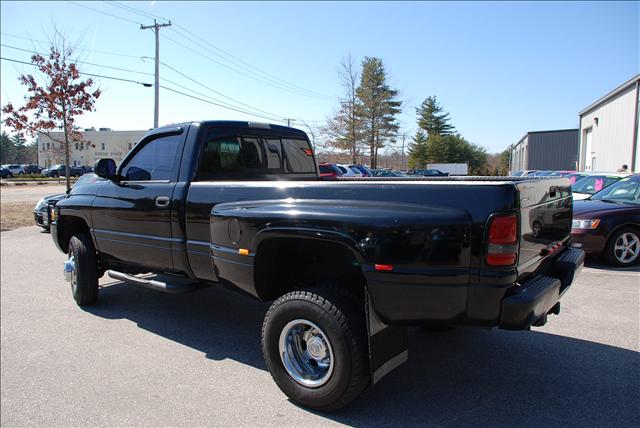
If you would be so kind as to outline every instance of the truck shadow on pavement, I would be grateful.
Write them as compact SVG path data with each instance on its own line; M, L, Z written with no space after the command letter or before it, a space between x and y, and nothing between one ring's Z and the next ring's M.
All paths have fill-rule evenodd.
M448 332L435 333L410 328L409 361L386 377L349 406L335 413L318 415L338 422L356 426L401 425L506 426L573 426L639 426L640 369L638 352L598 343L545 333L540 330L516 332L459 328ZM227 290L214 287L183 295L172 296L117 282L101 288L99 305L86 309L92 314L109 319L129 319L145 330L205 353L207 357L216 360L231 359L265 371L260 348L260 328L268 305Z
M221 287L210 287L189 293L172 295L117 281L101 286L98 304L84 309L93 314L108 319L128 319L136 323L140 328L205 353L207 358L215 360L231 359L266 371L260 348L260 341L262 321L269 305Z

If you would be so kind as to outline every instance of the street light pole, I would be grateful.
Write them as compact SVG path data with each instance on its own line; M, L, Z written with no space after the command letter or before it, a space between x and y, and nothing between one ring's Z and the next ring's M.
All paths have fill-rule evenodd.
M157 128L159 125L159 32L160 28L165 27L171 26L171 22L166 23L162 24L158 24L154 18L154 25L146 26L141 25L140 28L141 30L148 29L153 29L155 36L155 77L154 90L155 94L154 105L154 128Z

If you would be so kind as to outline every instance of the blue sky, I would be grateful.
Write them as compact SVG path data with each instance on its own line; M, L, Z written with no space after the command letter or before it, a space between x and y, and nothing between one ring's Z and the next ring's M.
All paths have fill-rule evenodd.
M249 106L268 112L270 118L302 118L312 125L320 124L336 107L341 90L336 72L340 58L349 53L360 61L365 55L383 58L392 84L400 90L404 105L401 120L403 132L415 133L415 107L427 96L435 94L451 116L453 124L469 140L497 153L529 131L578 127L577 112L640 71L640 2L537 2L438 3L396 2L123 2L142 11L167 18L180 25L161 30L161 60L184 75L162 65L160 77L171 80L160 84L182 91L176 84L231 104L210 88L245 105L234 104L243 111ZM153 60L139 58L154 56L154 40L151 30L140 30L137 23L151 24L151 19L105 2L78 2L86 6L126 19L119 19L67 2L1 2L1 44L39 51L47 46L42 44L55 25L87 49L80 52L84 61L153 74ZM110 127L114 129L147 129L153 125L153 89L130 83L98 79L104 95L97 101L97 111L80 118L80 127ZM160 105L160 124L201 119L251 119L272 122L161 90ZM24 93L16 77L31 67L1 61L0 101L20 104ZM154 77L85 64L84 72L151 82ZM1 46L2 57L27 60L30 54ZM216 48L220 48L236 57L232 66ZM129 56L109 55L95 50ZM185 29L209 43L186 33Z

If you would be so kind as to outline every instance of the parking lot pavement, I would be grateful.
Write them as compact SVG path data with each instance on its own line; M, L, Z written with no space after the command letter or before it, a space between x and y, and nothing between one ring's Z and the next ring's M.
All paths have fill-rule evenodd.
M563 300L561 315L550 317L547 325L527 333L463 328L444 333L428 333L419 329L411 329L409 362L393 372L346 409L328 416L296 407L278 390L265 368L260 351L259 330L267 306L224 289L212 288L176 297L104 279L99 305L84 310L76 306L60 271L64 256L55 250L49 235L31 227L1 233L1 426L31 425L238 426L412 425L441 426L639 426L640 371L639 356L639 270L614 270L596 265L585 269Z
M66 185L50 184L38 185L34 183L22 186L10 185L12 186L4 186L0 187L0 197L2 202L33 202L34 204L41 198L46 195L50 195L64 193L66 189Z

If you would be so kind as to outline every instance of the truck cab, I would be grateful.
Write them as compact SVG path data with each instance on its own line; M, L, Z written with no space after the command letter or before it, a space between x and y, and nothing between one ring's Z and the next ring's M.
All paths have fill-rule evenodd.
M194 291L206 286L223 285L272 304L262 327L262 348L265 361L276 383L292 400L309 407L329 411L343 406L408 358L406 326L476 326L523 330L546 323L548 314L559 314L560 301L584 263L584 252L569 247L572 201L568 178L461 177L320 178L314 152L305 133L294 128L250 122L210 121L173 125L150 131L127 155L119 167L111 159L102 159L94 166L97 175L109 181L75 188L53 208L51 229L54 242L68 257L63 269L79 305L93 304L99 296L98 278L108 271L110 276L129 283L171 293ZM155 280L138 275L151 272Z

